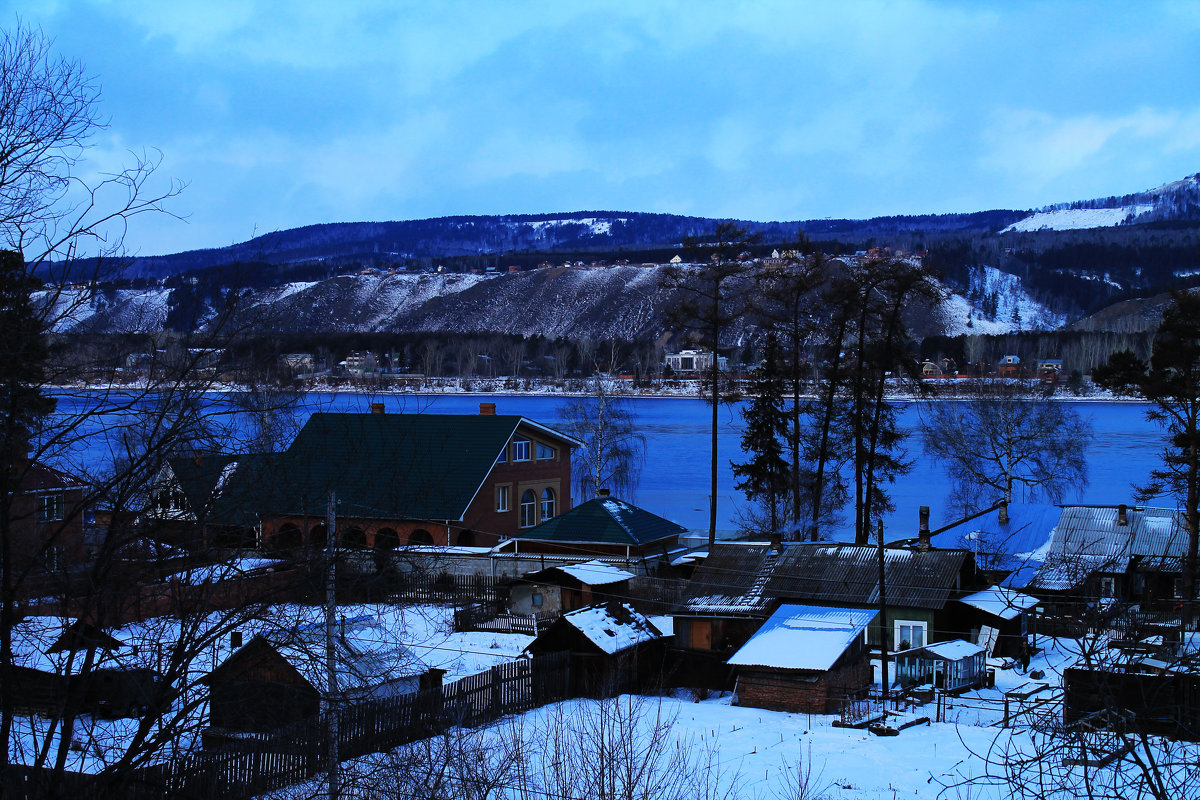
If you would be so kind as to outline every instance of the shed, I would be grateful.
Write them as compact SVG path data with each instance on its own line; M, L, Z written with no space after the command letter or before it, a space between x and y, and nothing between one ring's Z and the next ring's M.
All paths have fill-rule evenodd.
M526 652L536 655L566 651L571 653L571 679L574 692L581 696L606 696L627 691L635 691L657 683L662 671L663 655L662 649L663 635L649 619L626 604L611 601L567 613L558 619L526 648Z
M975 631L975 641L985 648L988 655L993 654L1015 656L1020 654L1022 644L1031 628L1029 614L1040 602L1037 598L1009 588L995 586L963 597L959 601L965 608L963 629Z
M962 691L983 686L986 667L986 653L982 646L959 639L909 649L896 653L896 681L904 686L926 684L949 691Z
M544 614L568 612L611 599L628 596L629 581L635 577L632 573L597 559L576 564L565 564L526 574L521 581L514 583L510 592L510 612L520 614Z
M871 683L872 673L865 638L867 628L877 617L875 610L784 604L777 609L762 626L727 662L738 669L734 704L782 711L825 714L838 712L846 702L862 695Z
M210 726L229 731L268 731L316 714L327 682L324 622L304 625L256 636L203 679L210 688ZM341 702L409 694L428 685L440 683L440 673L430 669L371 616L340 620L335 641L334 662Z

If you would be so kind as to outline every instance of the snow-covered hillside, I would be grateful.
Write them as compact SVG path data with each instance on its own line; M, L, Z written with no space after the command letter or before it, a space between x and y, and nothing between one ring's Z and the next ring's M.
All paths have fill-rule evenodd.
M161 330L166 320L170 290L158 288L141 290L119 290L100 292L80 287L64 287L35 292L31 297L35 307L43 309L44 318L54 333L104 332L109 333L143 333Z
M1000 233L1044 230L1072 230L1114 226L1128 223L1153 209L1154 204L1139 204L1112 208L1079 208L1046 210L1035 213L1003 229Z
M952 294L942 306L943 324L946 335L975 334L999 334L1022 330L1047 330L1057 328L1065 324L1065 316L1052 312L1030 295L1018 277L989 266L984 266L971 269L970 282L966 295Z

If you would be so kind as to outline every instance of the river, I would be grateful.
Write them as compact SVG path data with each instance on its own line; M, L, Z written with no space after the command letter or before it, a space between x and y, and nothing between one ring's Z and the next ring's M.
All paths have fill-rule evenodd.
M633 503L694 530L708 530L710 408L700 400L685 398L638 398L630 399L639 430L646 436L646 460ZM1159 427L1145 418L1146 405L1135 402L1065 401L1091 423L1094 432L1087 451L1090 482L1062 499L1065 503L1110 504L1132 501L1131 484L1145 482L1151 470L1160 465L1164 439ZM313 393L305 396L299 416L318 410L367 412L370 401L383 401L390 413L477 414L480 402L495 402L499 414L519 414L552 426L567 398L550 395L371 395L351 393ZM889 539L915 533L919 505L930 505L934 527L962 515L946 506L947 481L940 467L923 454L919 438L914 433L906 442L907 457L913 461L912 469L889 488L897 509L884 519ZM729 461L741 459L739 405L720 410L718 497L718 527L723 531L735 531L746 500L735 488ZM913 434L918 421L916 408L909 404L900 415L900 425ZM91 441L83 457L92 460L103 457L99 441ZM78 401L64 395L59 403L64 412L78 408Z

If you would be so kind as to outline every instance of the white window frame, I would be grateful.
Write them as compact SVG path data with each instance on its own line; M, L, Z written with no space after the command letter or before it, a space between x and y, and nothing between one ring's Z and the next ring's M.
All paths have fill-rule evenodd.
M65 497L61 491L39 495L37 516L38 520L43 522L60 521L64 519L65 509Z
M511 494L511 486L507 484L496 486L496 512L506 512L510 510Z
M1116 597L1116 581L1114 576L1100 576L1100 597L1106 599Z
M529 528L534 527L537 523L538 493L531 489L527 489L522 493L520 505L520 528Z
M540 495L540 504L541 520L544 521L555 517L557 499L555 490L548 487L543 489Z
M554 460L557 456L557 450L553 447L547 444L540 442L536 442L536 454L537 460Z
M530 439L522 437L516 437L512 440L513 456L513 462L524 462L532 460L532 443Z
M896 650L901 650L900 644L905 641L909 641L909 648L921 647L928 643L928 623L923 621L896 619L894 623L894 646ZM921 642L914 642L915 636L911 635L918 629L921 633ZM908 628L911 632L907 637L902 635L902 628Z

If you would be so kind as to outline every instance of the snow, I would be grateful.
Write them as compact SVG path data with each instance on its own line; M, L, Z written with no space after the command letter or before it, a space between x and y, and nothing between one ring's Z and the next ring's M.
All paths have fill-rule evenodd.
M942 321L946 335L952 336L964 334L1002 334L1020 330L1052 330L1066 323L1066 316L1052 312L1028 293L1019 277L990 266L983 266L971 268L967 296L951 293L941 305ZM984 298L995 296L995 313L988 314L980 307Z
M961 599L962 602L1005 620L1014 620L1024 611L1034 607L1039 601L1034 597L1006 588L992 587L985 590L971 594Z
M599 560L594 560L577 564L558 567L559 571L564 572L582 583L593 586L600 586L632 579L634 575L628 572L609 565Z
M1000 233L1015 232L1027 232L1041 230L1071 230L1117 226L1125 223L1153 209L1154 204L1137 204L1113 208L1081 209L1058 209L1039 211L1014 223L1003 229Z
M285 561L265 558L242 558L231 561L219 563L193 569L174 574L170 577L186 585L198 585L243 577L249 573L283 565Z
M578 630L602 651L611 655L623 651L640 644L662 638L659 630L649 619L625 604L620 604L624 619L620 619L612 614L608 605L598 605L570 612L563 616L563 620Z
M602 219L590 218L572 219L570 218L524 222L524 224L536 231L541 232L548 228L578 225L588 227L593 235L607 235L611 233L612 223L617 222L627 222L627 218Z
M729 665L774 667L786 669L828 670L877 616L877 611L870 610L784 604L772 614L759 630L728 661Z
M927 645L919 649L932 655L952 661L956 661L984 653L986 649L979 645L971 643L961 639L956 639Z

